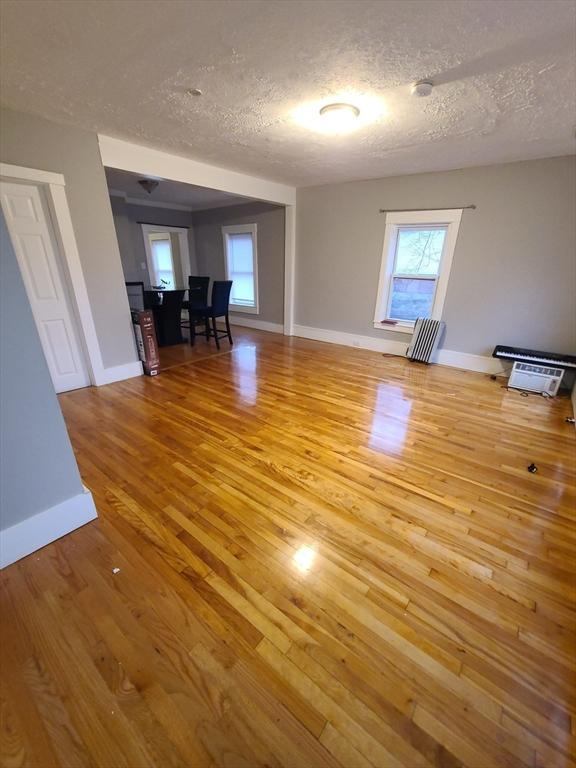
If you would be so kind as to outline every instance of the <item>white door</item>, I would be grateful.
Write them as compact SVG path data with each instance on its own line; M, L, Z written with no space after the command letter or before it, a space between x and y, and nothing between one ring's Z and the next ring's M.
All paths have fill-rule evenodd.
M2 208L20 268L56 393L88 386L90 382L81 348L59 251L46 202L40 188L34 185L2 182L0 186Z

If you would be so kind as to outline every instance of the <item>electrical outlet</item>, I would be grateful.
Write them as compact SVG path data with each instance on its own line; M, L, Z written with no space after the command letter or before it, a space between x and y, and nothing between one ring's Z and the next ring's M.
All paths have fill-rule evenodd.
M145 271L147 268L146 262L141 262L141 270Z

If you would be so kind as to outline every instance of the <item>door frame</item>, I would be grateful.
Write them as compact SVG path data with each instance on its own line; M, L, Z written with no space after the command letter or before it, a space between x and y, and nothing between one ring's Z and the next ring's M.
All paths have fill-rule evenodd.
M296 264L296 188L291 186L205 163L104 135L98 134L99 147L103 165L143 175L201 186L283 206L285 210L284 263L284 316L283 329L284 335L294 335Z
M65 190L66 181L62 174L3 163L0 163L0 180L7 182L26 182L38 187L45 198L61 258L62 277L68 288L68 293L71 298L71 313L76 323L81 350L91 384L95 386L108 383L109 379L105 372L83 273Z

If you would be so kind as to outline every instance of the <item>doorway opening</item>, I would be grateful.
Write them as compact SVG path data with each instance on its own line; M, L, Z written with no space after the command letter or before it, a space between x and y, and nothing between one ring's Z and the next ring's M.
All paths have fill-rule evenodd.
M233 349L225 340L219 350L213 341L215 333L225 328L225 317L221 317L207 339L202 321L192 339L188 305L190 281L195 285L194 302L202 284L208 293L204 298L207 306L212 306L213 290L224 282L232 283L226 300L233 337L245 340L250 336L242 327L283 334L285 327L285 253L286 241L285 206L211 188L155 177L159 183L149 192L142 190L142 174L106 167L106 174L125 281L130 295L139 290L142 304L153 313L159 347L160 370L200 357ZM180 312L176 306L179 300L183 304Z

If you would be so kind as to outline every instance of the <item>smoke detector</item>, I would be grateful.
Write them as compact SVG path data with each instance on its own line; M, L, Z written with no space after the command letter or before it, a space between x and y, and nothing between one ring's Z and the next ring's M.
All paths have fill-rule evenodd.
M429 80L421 80L414 83L411 88L411 95L419 97L428 97L432 93L433 87L433 82Z

